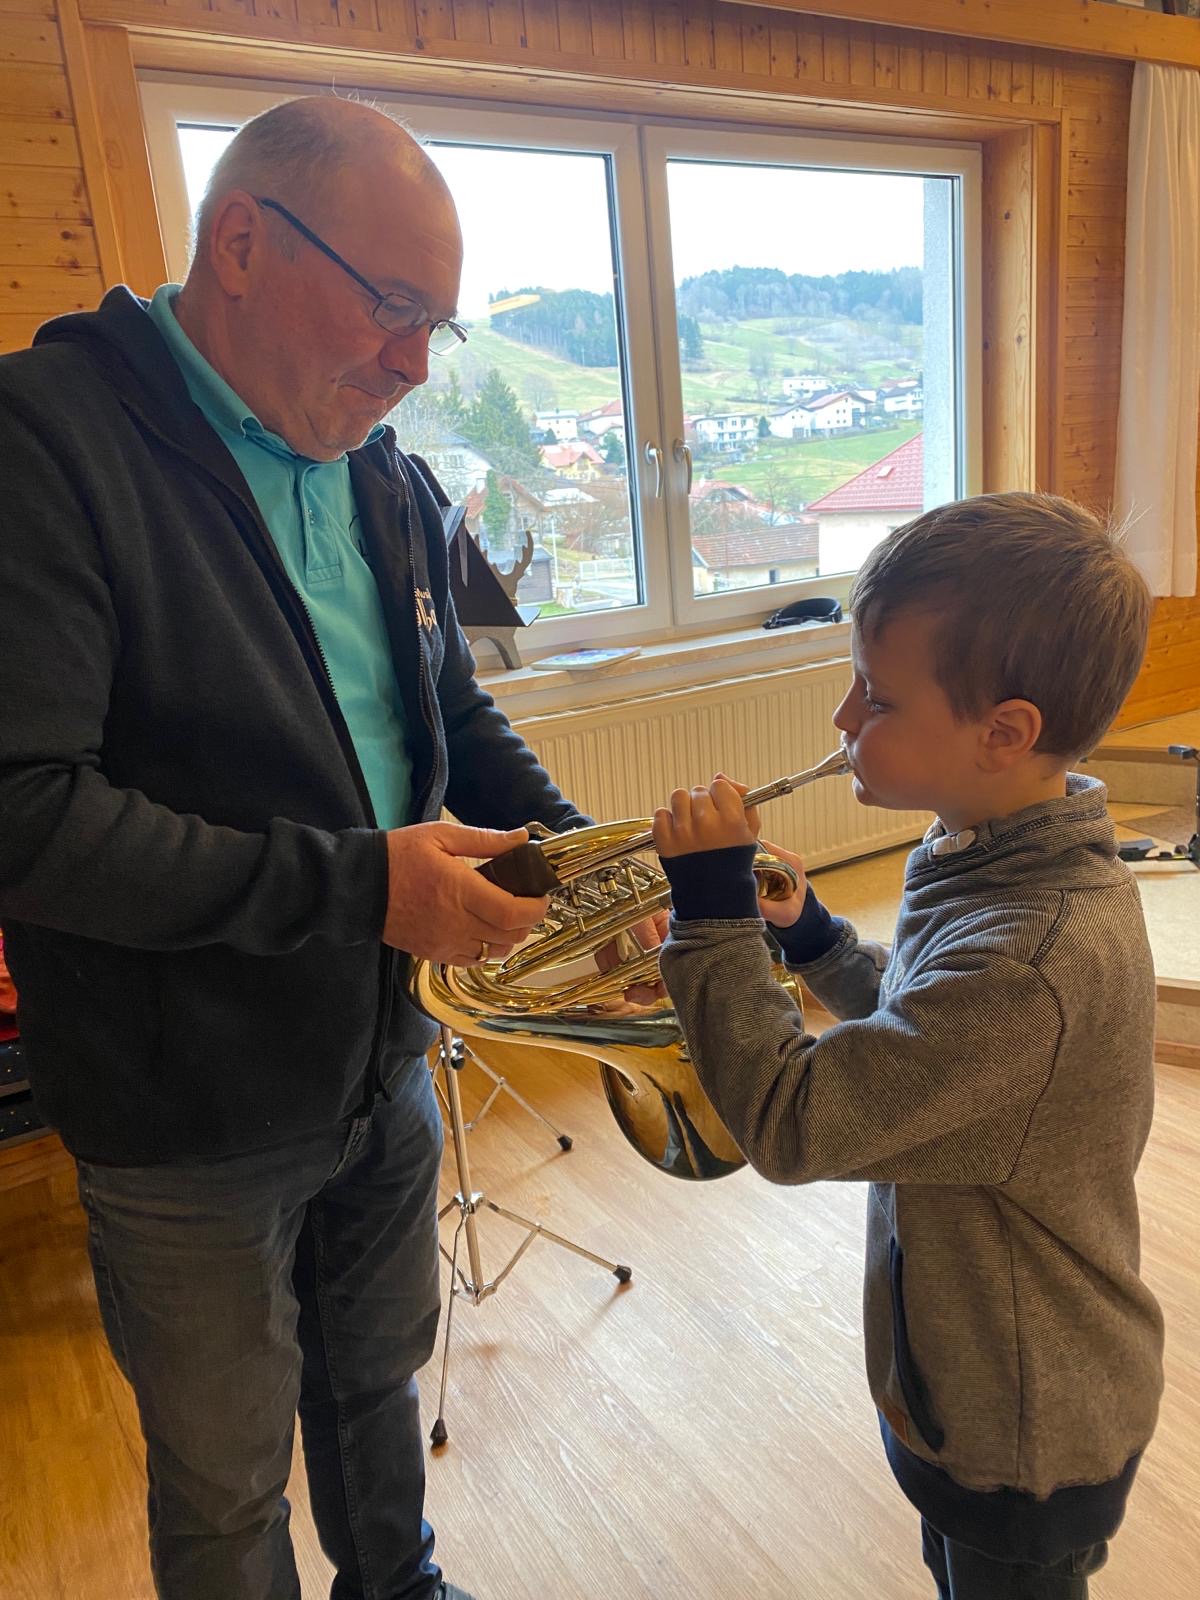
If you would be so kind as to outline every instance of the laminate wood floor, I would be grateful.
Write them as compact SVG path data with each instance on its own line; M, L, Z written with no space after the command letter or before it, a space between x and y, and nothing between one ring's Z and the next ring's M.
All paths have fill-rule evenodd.
M493 1061L576 1140L569 1153L504 1095L470 1140L475 1188L635 1270L627 1288L589 1262L538 1239L492 1299L456 1306L446 1448L430 1458L428 1502L446 1574L482 1600L734 1600L928 1600L933 1593L919 1561L917 1521L885 1467L863 1375L859 1318L865 1190L856 1184L774 1189L748 1172L707 1185L686 1185L658 1175L623 1145L587 1062L542 1053ZM153 1600L144 1544L142 1451L134 1406L102 1340L71 1181L58 1176L0 1195L0 1595L5 1600ZM1161 1421L1108 1566L1092 1583L1095 1600L1182 1600L1197 1594L1200 1565L1200 1257L1200 1072L1161 1066L1158 1116L1141 1178L1147 1278L1165 1306L1169 1332L1167 1387ZM307 1600L328 1594L329 1570L315 1542L301 1473L293 1474L293 1531ZM486 1277L495 1276L522 1235L489 1213L478 1223ZM422 1375L428 1425L435 1413L438 1360ZM482 1079L467 1070L468 1113L482 1095Z

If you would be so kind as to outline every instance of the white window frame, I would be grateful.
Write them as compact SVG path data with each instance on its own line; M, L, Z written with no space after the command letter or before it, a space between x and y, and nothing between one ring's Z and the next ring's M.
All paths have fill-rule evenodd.
M613 174L612 208L630 412L625 417L631 492L638 500L643 603L537 622L523 637L523 653L532 657L573 644L694 638L711 631L755 627L775 609L805 595L830 594L846 603L853 574L828 575L704 596L694 595L685 465L674 457L672 441L683 439L683 409L670 240L666 162L673 157L926 175L958 179L955 346L959 363L957 435L959 494L977 494L981 484L981 153L978 146L801 132L794 135L622 114L607 120L551 108L516 108L448 98L390 94L378 97L423 136L438 141L595 153L609 157ZM169 272L177 282L187 273L191 220L176 123L229 127L312 87L278 82L250 85L148 72L140 76L143 113ZM661 490L649 454L652 446L662 452ZM653 349L654 361L638 361L636 351Z
M624 327L625 385L632 412L625 417L627 436L636 440L657 429L659 394L652 364L637 361L633 352L653 346L644 201L637 128L627 121L592 121L556 113L530 114L460 102L380 96L380 102L406 119L418 136L441 142L482 143L513 148L590 153L607 157L611 164L614 253L621 290L620 316ZM198 84L165 75L148 75L140 81L147 136L170 273L178 282L187 271L191 218L176 128L178 122L219 127L238 125L275 104L311 89L284 85L250 88ZM642 603L538 621L523 639L535 654L579 642L660 636L671 631L671 605L664 503L655 493L655 474L644 460L630 457L630 494L638 497Z
M956 466L960 496L978 493L981 482L981 153L971 145L923 143L899 146L892 140L803 133L794 135L711 127L658 125L642 127L650 227L650 248L663 415L663 437L669 440L667 508L676 622L686 626L705 620L712 626L728 626L767 614L801 597L825 594L846 601L853 574L826 574L776 585L698 596L693 593L690 529L686 494L687 464L676 456L673 443L684 438L684 414L672 258L667 163L675 158L791 168L807 167L955 178L961 207L956 223L955 297L956 323L954 345L958 360Z

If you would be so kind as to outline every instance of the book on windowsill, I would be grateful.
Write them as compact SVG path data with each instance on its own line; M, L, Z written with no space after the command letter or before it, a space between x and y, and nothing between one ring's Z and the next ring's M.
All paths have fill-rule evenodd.
M615 647L611 648L590 648L555 654L530 663L533 670L550 671L593 671L638 655L640 651L638 647Z

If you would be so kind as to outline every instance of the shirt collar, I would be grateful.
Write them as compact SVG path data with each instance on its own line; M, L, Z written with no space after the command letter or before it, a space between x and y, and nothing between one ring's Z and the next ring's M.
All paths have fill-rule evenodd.
M182 285L167 283L159 287L149 303L149 313L180 369L191 397L210 423L225 433L245 438L273 454L292 460L305 460L279 435L267 429L253 412L201 353L183 329L175 314L173 303ZM384 423L374 425L362 444L372 444L386 432Z

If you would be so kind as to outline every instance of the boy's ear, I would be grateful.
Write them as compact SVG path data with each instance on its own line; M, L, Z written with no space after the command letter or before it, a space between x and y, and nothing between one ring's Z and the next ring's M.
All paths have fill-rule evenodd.
M1010 769L1033 752L1042 732L1042 714L1031 701L1014 699L996 704L985 721L981 746L981 754L984 770L994 772Z

